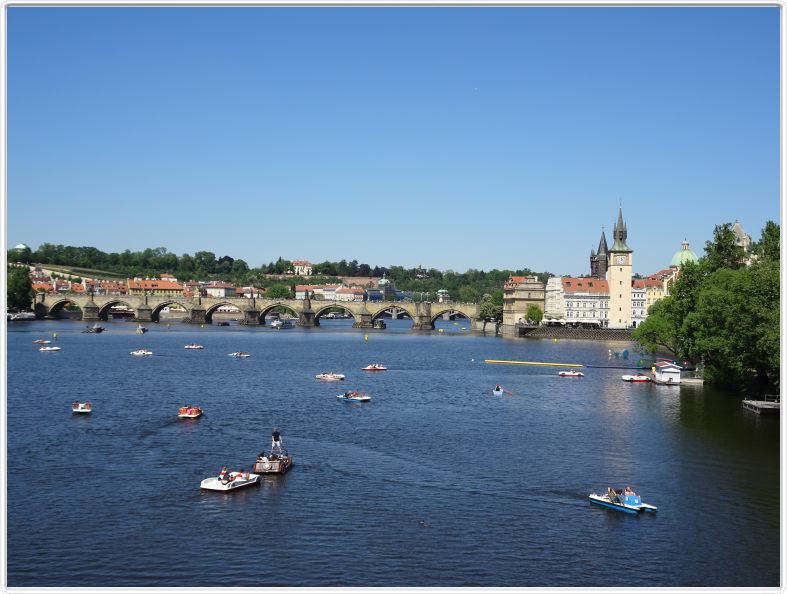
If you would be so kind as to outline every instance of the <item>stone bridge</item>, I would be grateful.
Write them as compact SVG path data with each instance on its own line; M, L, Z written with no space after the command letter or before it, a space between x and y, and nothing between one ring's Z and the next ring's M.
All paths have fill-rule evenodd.
M483 330L483 320L479 318L479 306L473 303L387 302L355 302L314 300L199 297L136 295L98 295L54 294L38 293L34 306L37 318L49 317L61 317L65 306L78 306L82 312L82 319L88 321L109 319L111 307L122 306L134 310L136 322L157 322L164 307L175 305L185 309L184 322L196 324L212 323L213 314L222 306L231 306L237 308L243 317L240 323L247 325L264 325L266 315L276 308L284 308L297 316L299 325L305 327L319 326L320 318L334 308L340 308L352 315L358 328L372 328L376 319L395 307L400 315L406 315L413 319L413 330L432 330L436 319L445 314L465 316L471 321L471 330Z

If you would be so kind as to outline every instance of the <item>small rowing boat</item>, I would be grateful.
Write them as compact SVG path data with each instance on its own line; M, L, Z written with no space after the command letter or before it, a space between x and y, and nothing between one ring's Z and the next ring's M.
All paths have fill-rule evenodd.
M632 375L623 375L621 378L623 381L637 383L644 383L652 381L647 375L639 373Z
M229 356L237 358L246 358L250 357L250 354L246 352L234 352L229 354Z
M82 403L77 401L72 402L72 412L78 414L90 414L92 411L92 406L89 401Z
M201 489L226 492L232 491L258 483L260 475L242 471L232 472L228 472L225 466L217 477L212 477L202 480L200 484Z
M315 375L315 379L326 381L341 381L345 379L345 375L332 372L326 372L328 373L323 373Z
M179 408L178 413L179 418L196 418L202 415L204 413L200 407L192 406L185 406Z
M381 371L387 371L387 368L383 365L378 363L374 363L374 364L367 365L367 366L361 369L364 371L378 372Z
M153 352L145 348L144 348L129 352L133 356L141 356L139 357L149 356L153 355Z
M364 393L360 393L360 395L357 390L349 393L349 391L342 394L336 396L338 399L346 401L367 402L371 400L370 396Z
M579 378L584 377L584 373L572 370L567 370L569 371L561 371L557 374L561 377L574 377Z

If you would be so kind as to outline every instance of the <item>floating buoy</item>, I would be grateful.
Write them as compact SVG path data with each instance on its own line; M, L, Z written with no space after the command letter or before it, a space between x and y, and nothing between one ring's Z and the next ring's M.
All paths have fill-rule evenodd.
M368 341L368 334L365 334L364 336L364 340L367 341Z

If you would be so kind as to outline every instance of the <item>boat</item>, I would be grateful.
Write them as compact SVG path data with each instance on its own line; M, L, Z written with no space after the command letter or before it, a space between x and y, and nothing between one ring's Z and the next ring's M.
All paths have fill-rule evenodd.
M246 352L234 352L227 355L229 356L237 358L245 358L250 357L250 354Z
M61 350L61 348L57 346L43 346L39 348L39 351L44 352L57 352Z
M201 489L226 492L232 491L258 483L260 475L242 471L230 472L224 467L221 471L218 477L212 477L202 480L200 484Z
M632 375L624 375L620 378L624 381L629 382L641 383L650 382L651 380L647 375L639 373Z
M85 330L82 331L82 333L99 333L104 332L105 328L96 323L91 326L87 326Z
M599 495L600 494L590 493L589 498L592 503L627 513L636 514L640 512L656 512L658 507L642 502L640 496L635 493L631 488L627 487L618 491L609 487L606 493Z
M357 390L349 393L349 391L342 394L336 396L338 399L346 401L367 402L371 400L370 396L364 393L360 393L359 394Z
M289 329L293 328L293 324L291 320L287 319L273 319L270 324L271 328L276 329Z
M571 370L567 370L569 371L561 371L557 374L562 377L575 377L580 378L585 376L582 372Z
M382 319L378 319L373 322L373 328L378 329L386 329L387 327L386 322Z
M153 352L145 348L140 349L129 352L133 356L149 356L153 355Z
M10 318L7 317L7 320L12 321L31 321L36 319L36 316L34 312L18 312L20 313L11 314Z
M345 375L332 372L326 372L328 373L323 373L315 375L315 379L326 381L340 381L345 379Z
M39 344L44 345L49 344L52 342L49 340L42 339L38 339L33 341L32 340L33 344Z
M387 371L387 368L383 365L378 363L373 364L368 365L361 370L365 371L370 371L374 372L383 371Z
M216 324L218 326L228 326L230 325L229 322L225 321L221 321Z
M186 345L185 344L184 349L188 349L193 350L203 349L204 347L195 343L191 343L191 344Z
M492 394L496 396L502 396L505 392L505 390L499 387L497 387L492 390Z
M149 330L141 325L138 325L135 331L138 334L143 334L147 332Z
M82 403L77 401L72 402L72 412L78 414L90 414L92 411L92 406L89 401Z
M288 470L293 464L293 458L284 450L281 455L274 453L267 455L263 452L258 456L252 468L252 472L259 474L282 474Z
M203 414L202 408L195 406L184 406L179 408L178 413L179 418L197 418Z

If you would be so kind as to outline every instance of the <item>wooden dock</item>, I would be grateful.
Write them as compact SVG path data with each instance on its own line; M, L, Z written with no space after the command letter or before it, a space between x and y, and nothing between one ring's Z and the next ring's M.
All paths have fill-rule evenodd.
M746 409L761 415L778 415L780 411L780 400L779 396L762 396L763 400L743 399L743 407Z

